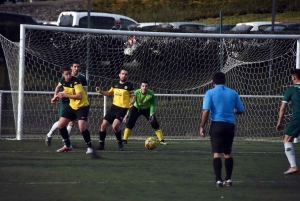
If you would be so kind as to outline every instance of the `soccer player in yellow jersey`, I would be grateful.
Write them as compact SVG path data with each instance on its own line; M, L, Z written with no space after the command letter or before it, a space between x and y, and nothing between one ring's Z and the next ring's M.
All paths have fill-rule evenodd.
M74 120L78 119L78 127L87 145L87 150L86 154L90 154L93 153L92 145L91 141L90 134L86 126L87 124L89 109L90 108L86 93L82 85L80 79L71 75L71 69L69 66L65 66L62 71L64 79L61 83L64 89L64 91L57 94L55 98L69 98L70 100L69 106L65 109L62 115L59 120L58 127L61 135L65 142L65 146L57 150L57 152L66 152L72 150L72 146L70 142L68 132L66 127L70 121L74 121ZM53 98L51 101L53 102Z
M131 98L133 98L134 94L134 88L132 83L128 82L128 70L122 69L119 74L119 81L113 82L111 87L109 91L103 91L100 87L96 87L96 91L101 94L105 96L113 96L113 103L111 107L107 113L104 117L100 129L99 136L99 140L100 146L96 149L100 150L104 150L104 147L106 135L106 131L109 124L111 124L117 140L118 144L119 151L123 151L123 146L120 125L129 108L133 105L133 102L130 102Z

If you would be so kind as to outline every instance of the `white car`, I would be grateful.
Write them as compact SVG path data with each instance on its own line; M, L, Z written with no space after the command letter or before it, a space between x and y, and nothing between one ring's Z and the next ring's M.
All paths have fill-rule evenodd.
M265 29L271 25L272 25L272 22L270 21L263 21L259 22L248 22L235 24L237 25L230 30L231 31L264 31L264 29ZM274 24L279 24L282 22L274 22Z
M126 30L128 26L134 24L138 24L136 23L138 22L133 19L126 16L121 15L108 12L101 12L91 11L90 14L90 22L91 28L106 29L110 29L114 26L115 20L119 19L124 30ZM61 12L58 18L57 22L58 26L75 27L80 27L87 28L88 14L86 10L85 11L79 10L81 11L67 11Z

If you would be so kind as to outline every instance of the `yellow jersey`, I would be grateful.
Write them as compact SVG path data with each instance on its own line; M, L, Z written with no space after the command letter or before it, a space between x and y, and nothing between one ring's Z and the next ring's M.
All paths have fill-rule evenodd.
M86 94L82 85L80 79L76 78L77 77L72 76L71 80L68 82L66 82L64 78L64 80L60 80L62 81L61 83L63 86L64 90L67 94L74 95L75 95L80 92L82 93L82 97L81 100L73 99L70 98L70 102L69 104L72 109L77 110L82 107L86 106L90 105L89 104Z
M116 106L123 108L129 108L130 100L131 97L134 96L134 88L132 83L128 82L126 82L122 84L118 81L114 81L112 85L109 91L108 91L109 93L114 95L113 100L113 104Z

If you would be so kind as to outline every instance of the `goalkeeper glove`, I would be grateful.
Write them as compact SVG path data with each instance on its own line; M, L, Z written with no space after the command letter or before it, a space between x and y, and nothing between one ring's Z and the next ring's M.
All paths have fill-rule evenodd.
M149 116L149 121L152 122L156 119L155 118L154 114L153 114Z

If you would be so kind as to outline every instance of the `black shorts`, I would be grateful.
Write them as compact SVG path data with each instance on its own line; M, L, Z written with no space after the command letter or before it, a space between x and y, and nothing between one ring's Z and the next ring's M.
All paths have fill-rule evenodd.
M108 121L111 125L115 119L117 119L121 122L122 122L124 117L126 114L128 110L128 108L123 108L113 105L112 105L110 109L109 109L107 113L104 117L104 119Z
M74 109L70 107L70 104L64 111L61 117L63 117L69 119L71 121L78 119L79 120L83 120L87 121L88 120L89 110L90 106L86 106L82 107L77 110L74 110Z
M212 154L213 153L219 153L230 154L232 150L233 138L234 140L235 125L231 123L225 122L212 122L210 128L210 132L209 132L211 139Z

